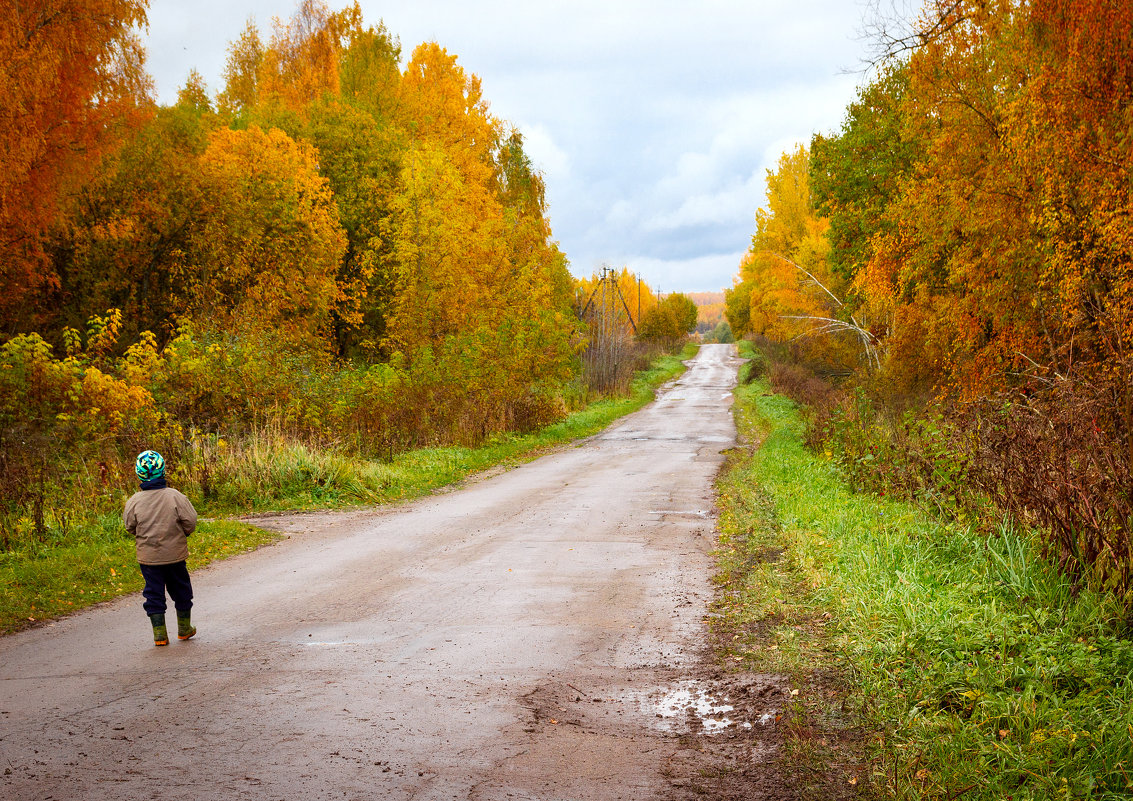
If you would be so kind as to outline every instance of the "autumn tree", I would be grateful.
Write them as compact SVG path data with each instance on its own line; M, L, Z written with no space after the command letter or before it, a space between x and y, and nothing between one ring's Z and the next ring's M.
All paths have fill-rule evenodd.
M223 73L225 85L218 97L217 105L223 111L230 114L238 114L254 108L259 103L259 70L264 57L264 46L254 20L250 17L239 37L229 45L228 56Z
M698 313L695 303L687 296L681 293L671 293L643 314L638 330L638 338L643 341L664 344L672 346L682 341L696 328Z
M390 244L396 272L393 307L387 335L387 349L410 353L426 345L435 345L483 317L492 301L490 293L494 277L506 266L502 215L485 188L468 181L443 150L419 147L407 155L401 178L403 190L393 201L393 212L383 231Z
M319 151L319 171L329 182L347 238L347 247L337 273L341 292L333 310L336 350L342 355L373 357L385 335L392 290L391 256L379 234L379 223L391 213L391 200L397 191L402 155L408 144L407 132L391 120L397 105L400 47L383 26L364 28L357 3L334 13L323 2L302 2L291 19L274 21L274 32L269 44L263 44L252 21L230 49L226 88L219 99L222 110L238 114L242 123L284 130L291 138L308 143Z
M347 247L338 271L338 282L343 292L334 310L337 350L343 355L375 356L384 337L393 293L393 256L381 233L381 223L392 215L394 198L402 191L401 167L408 141L403 131L378 120L366 109L352 104L333 104L314 106L308 119L294 129L293 136L309 143L319 151L319 173L326 178L333 194L347 239Z
M209 96L208 89L203 77L197 70L193 69L182 86L178 91L177 100L174 106L191 110L201 114L209 114L214 110Z
M1133 371L1133 209L1133 139L1129 134L1133 93L1133 9L1128 4L1088 0L1045 0L1034 3L1028 19L1027 60L1038 65L1020 100L1008 113L1007 137L1017 161L1029 165L1037 201L1032 207L1047 258L1040 280L1054 298L1051 313L1065 343L1074 340L1090 348L1092 359L1102 363L1122 362ZM1064 348L1062 353L1045 352L1048 360L1066 366L1071 356Z
M526 308L533 317L538 307L566 305L566 263L550 241L550 227L546 219L543 182L524 154L521 137L514 133L505 138L502 123L489 114L477 76L466 74L453 57L433 42L417 47L401 79L397 120L412 136L414 145L405 155L398 196L393 200L392 213L383 226L383 240L390 249L396 279L386 347L407 353L482 324L493 324Z
M188 313L232 327L253 326L275 331L281 344L321 348L330 322L331 311L340 296L336 276L346 242L326 179L319 175L316 154L310 146L295 142L277 129L266 131L253 127L245 131L222 129L214 132L199 161L202 189L209 201L196 218L187 250L174 262L173 270L181 292L179 299Z
M275 19L273 34L264 51L257 73L257 91L262 102L276 103L293 110L303 110L309 103L340 92L339 65L342 53L352 37L361 31L361 11L357 1L340 12L332 12L323 0L302 0L292 17L286 21Z
M1129 238L1128 137L1121 133L1129 104L1128 41L1130 10L1119 4L1062 0L1026 4L1017 0L942 2L927 2L920 37L905 62L886 69L851 108L841 136L816 141L819 184L834 234L835 257L874 319L884 320L893 381L924 390L944 384L972 396L1008 382L1037 363L1065 366L1064 344L1073 341L1075 359L1127 352L1128 308L1123 302Z
M151 84L143 69L143 49L135 29L146 24L146 3L140 0L60 0L56 2L0 2L0 91L5 99L0 108L0 152L4 152L0 186L0 329L10 332L35 321L37 292L58 287L59 280L50 266L43 247L43 236L59 218L68 196L93 174L103 156L112 151L121 141L139 106L148 102Z
M195 92L183 92L183 101L172 107L158 109L151 119L137 129L115 155L105 161L101 173L78 193L66 216L66 223L55 227L49 248L60 284L56 312L47 322L47 329L56 331L65 326L81 329L87 320L112 308L122 309L124 339L148 329L166 338L175 326L179 300L186 292L175 284L176 266L192 248L191 239L197 222L211 202L202 183L199 160L208 145L208 134L216 123Z
M1040 256L1034 247L1028 166L1016 161L1002 139L1011 95L1026 82L1030 66L1022 57L1010 2L962 3L939 9L946 33L928 42L911 56L909 86L904 105L906 135L924 150L888 212L892 233L877 242L859 285L870 287L870 297L898 299L893 311L891 343L894 380L914 378L927 387L945 375L973 388L1037 349L1041 332L1032 304L1046 305L1036 281Z
M188 96L181 105L160 110L107 165L104 175L85 189L52 247L63 286L62 317L55 323L76 326L88 316L110 307L125 311L127 334L151 329L166 339L182 321L191 318L228 331L253 326L273 331L279 345L324 350L333 308L341 301L338 270L345 243L333 198L310 146L295 142L279 130L264 131L254 126L242 132L224 128Z
M524 153L522 137L490 114L477 76L465 73L455 58L433 42L417 47L401 79L394 122L405 131L413 144L404 154L398 192L382 225L381 241L394 279L387 321L385 352L399 352L416 364L439 358L465 372L468 395L498 421L546 419L571 368L570 338L576 324L569 310L570 282L564 257L553 242L545 205L543 180Z
M491 115L478 76L466 74L455 57L434 42L422 44L415 48L401 80L399 90L398 122L413 134L415 138L445 151L453 164L470 183L486 185L491 179L493 157L500 142L503 130L501 122Z
M752 285L741 280L736 280L731 288L726 290L724 316L734 334L742 338L748 336L751 332L751 295ZM740 275L743 275L743 261L741 261ZM750 257L746 252L742 260L746 260Z
M756 230L732 288L726 293L725 310L731 330L762 336L781 343L799 341L808 355L839 364L855 358L855 343L860 344L862 333L853 331L858 325L843 300L844 280L833 271L830 261L829 221L817 213L810 185L809 151L801 145L780 157L777 170L767 172L767 206L756 212Z
M533 165L525 150L522 134L513 128L502 141L495 154L491 182L502 211L509 266L506 272L498 279L497 303L506 315L523 322L536 353L549 357L538 370L529 355L527 368L535 376L548 371L564 379L562 372L569 362L569 352L562 350L575 328L576 320L573 312L574 282L568 270L566 257L555 243L547 211L543 176Z
M339 72L339 95L344 101L365 109L379 119L392 120L396 111L397 97L401 77L399 67L401 52L400 42L386 28L382 23L377 26L353 31L349 42L340 55Z

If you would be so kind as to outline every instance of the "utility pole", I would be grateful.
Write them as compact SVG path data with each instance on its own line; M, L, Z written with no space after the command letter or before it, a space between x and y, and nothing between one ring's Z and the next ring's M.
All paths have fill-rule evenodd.
M598 280L579 312L579 318L588 322L591 340L583 356L588 385L606 391L617 388L625 381L631 366L627 358L632 348L633 337L637 332L642 309L641 294L644 285L641 276L637 276L638 288L637 321L620 287L620 272L604 264L596 276ZM633 281L633 276L625 269L625 275ZM620 317L624 312L625 320Z

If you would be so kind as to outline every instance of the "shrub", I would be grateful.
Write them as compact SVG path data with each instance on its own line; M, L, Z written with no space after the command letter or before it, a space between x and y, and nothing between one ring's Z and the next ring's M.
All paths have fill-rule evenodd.
M1091 575L1127 598L1133 595L1133 391L1131 366L1113 365L1108 368L1047 378L1032 378L1019 387L969 405L959 417L969 451L970 477L1005 510L1027 523L1040 527L1048 536L1047 548L1067 572L1076 577Z
M832 385L801 365L775 361L770 365L769 376L772 389L807 407L812 414L820 414L837 402L838 392Z
M924 503L939 513L958 518L979 517L985 504L981 495L971 490L969 477L970 457L963 446L961 433L938 406L926 406L919 410L909 410L900 415L884 412L862 387L857 387L824 417L820 429L812 429L811 435L842 469L843 473L855 488Z
M139 450L178 439L180 429L158 409L149 390L109 374L91 362L101 358L103 343L96 332L90 339L92 350L83 353L75 333L68 336L69 357L57 359L50 345L36 334L16 336L0 348L0 549L8 550L31 538L44 539L50 522L47 510L54 506L70 507L78 485L93 471L99 480L85 484L84 501L94 497L94 506L105 506L109 496L129 482L128 465Z

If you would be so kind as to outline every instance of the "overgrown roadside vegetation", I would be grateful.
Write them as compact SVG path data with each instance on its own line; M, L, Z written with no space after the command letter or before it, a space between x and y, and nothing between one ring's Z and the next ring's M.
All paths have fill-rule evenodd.
M1002 524L985 534L957 522L940 522L922 506L852 492L832 462L803 447L804 428L795 405L758 379L737 388L737 421L745 444L734 452L719 482L722 533L716 627L722 660L746 670L786 672L800 692L780 720L801 797L832 798L850 795L910 799L1112 799L1133 797L1133 651L1119 601L1111 594L1073 587L1070 579L1042 558L1029 535Z
M1133 103L1133 4L1078 0L1027 1L927 0L906 20L895 11L872 14L877 60L837 131L816 133L807 147L795 147L767 174L767 204L756 213L756 231L724 306L736 338L760 339L783 356L771 377L773 388L809 406L808 442L830 453L859 487L928 502L943 512L978 519L1001 510L1042 534L1044 548L1079 585L1122 596L1133 621L1133 180L1133 139L1127 135Z
M697 346L688 344L680 355L661 355L634 377L629 395L598 400L554 424L531 433L496 435L480 448L452 447L420 449L399 454L389 461L366 460L329 449L319 450L262 434L259 442L238 454L228 448L217 453L210 499L202 498L198 484L188 489L203 518L267 511L342 507L383 503L414 498L494 466L513 465L533 458L543 451L598 432L614 420L649 403L657 387L683 373L683 361L695 355ZM31 541L21 547L0 553L0 633L8 633L142 588L131 538L126 534L116 511L84 517L73 511L69 520L66 513L49 514L50 525L45 541ZM276 540L279 536L235 520L205 519L191 539L190 569ZM106 486L103 507L120 509L127 495L119 488ZM178 465L171 465L171 482L178 486Z

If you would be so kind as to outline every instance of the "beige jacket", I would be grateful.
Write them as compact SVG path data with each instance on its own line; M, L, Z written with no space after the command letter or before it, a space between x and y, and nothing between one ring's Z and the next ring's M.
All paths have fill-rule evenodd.
M190 501L176 489L166 488L139 491L128 499L123 516L125 527L136 539L136 554L139 563L150 565L172 564L188 559L187 537L196 529L197 514Z

